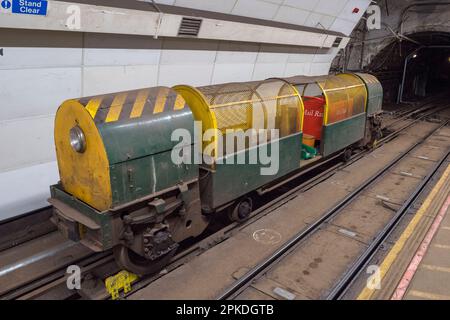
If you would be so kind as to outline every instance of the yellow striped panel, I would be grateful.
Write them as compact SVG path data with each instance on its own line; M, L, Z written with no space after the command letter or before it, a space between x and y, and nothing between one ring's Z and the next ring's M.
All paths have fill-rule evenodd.
M102 101L102 97L97 97L92 99L88 102L88 103L85 108L90 114L92 118L95 118L95 116L99 108Z
M135 102L133 106L132 111L130 115L130 118L138 118L141 116L148 98L150 90L146 89L145 90L141 90L138 94Z
M169 89L167 88L161 88L158 93L154 108L153 113L153 114L157 114L163 112L167 98L168 92L169 94Z
M177 95L177 97L175 101L174 108L174 110L181 110L183 109L185 105L185 101L183 97L181 95Z
M123 94L118 94L114 99L112 103L105 121L106 123L116 121L118 120L123 107L123 105L127 97L127 93L121 93Z

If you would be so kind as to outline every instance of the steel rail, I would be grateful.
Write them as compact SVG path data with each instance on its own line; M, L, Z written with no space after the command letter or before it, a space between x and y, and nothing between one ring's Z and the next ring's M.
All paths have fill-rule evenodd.
M339 163L331 167L317 175L262 206L253 212L249 220L242 223L234 223L209 236L190 248L177 254L168 266L166 266L166 270L171 271L183 263L191 257L199 254L207 249L207 244L216 241L219 234L228 234L228 236L221 237L220 242L231 235L235 229L243 227L251 223L264 216L264 212L268 213L278 207L282 201L286 202L293 197L295 193L299 193L307 190L311 188L315 185L328 178L341 168L349 165L363 156L354 155L357 159L353 159L347 163ZM58 270L38 280L31 280L24 285L16 288L8 293L0 294L0 299L10 299L26 297L34 297L40 295L43 291L47 292L51 290L52 284L55 288L60 285L61 281L64 277L64 273ZM98 253L81 260L75 264L79 265L83 263L82 274L84 275L92 271L91 265L98 264L96 257L100 259L104 257L102 253ZM133 285L133 292L158 279L161 275L144 276L140 281ZM9 272L20 268L25 265L23 260L9 266L4 270L0 268L0 274ZM47 254L38 253L36 256L43 257L50 256ZM108 264L112 258L112 255L108 255L109 260L103 260ZM26 260L36 260L34 255ZM106 299L110 296L106 294L101 298Z
M58 270L42 277L31 281L26 284L11 290L0 295L0 300L10 300L17 299L21 300L34 299L46 294L66 281L67 279L66 267L63 267ZM82 271L81 277L82 277L97 267L104 265L109 262L113 261L112 255L108 253L91 254L90 256L74 262L71 264L80 266ZM76 292L72 293L76 295Z
M407 110L403 112L396 116L395 120L390 123L389 122L387 126L382 127L382 129L386 129L418 113L430 110L431 109L436 108L436 106L440 101L444 101L444 96L441 96L430 99L416 108L415 108L411 110Z
M204 243L213 242L217 242L217 237L222 238L219 242L227 238L226 234L231 234L234 230L242 228L262 217L294 197L299 193L303 192L311 188L317 184L333 175L337 171L350 165L364 156L372 150L365 150L353 156L348 163L339 163L329 168L325 171L284 193L275 199L265 204L254 212L249 220L243 223L234 223L209 236L205 239L201 241L193 247L189 248L175 256L170 265L165 268L170 271L178 266L191 256L197 255L206 250L212 246L205 246ZM37 281L42 285L53 283L58 283L57 279L62 276L55 272ZM36 280L32 280L26 285L20 287L13 291L21 292L22 296L25 292L29 292L37 289L37 284ZM161 276L146 276L133 286L139 289L160 277ZM408 128L412 125L430 114L427 114L415 120L411 125L395 130L394 134L398 134ZM89 267L90 263L85 266L87 271L91 271ZM378 147L386 143L386 140L379 143ZM95 257L89 257L89 259L84 259L79 262L90 260ZM417 109L411 111L413 114ZM435 109L433 113L438 112ZM328 164L325 161L323 165ZM46 282L45 278L49 279Z
M413 193L396 213L391 221L386 225L360 257L355 262L351 267L333 288L326 298L328 300L332 300L341 299L345 294L378 251L384 242L388 239L410 209L414 205L416 201L433 179L438 171L449 158L450 154L450 150L448 150L445 156L441 159L427 176L420 184Z
M377 182L392 168L430 137L443 127L447 125L449 121L446 122L428 134L413 145L368 179L356 189L349 194L341 201L329 210L319 219L304 230L298 233L268 257L246 273L217 297L216 300L222 300L234 298L249 286L256 279L265 273L299 245L302 241L315 232L322 226L331 220L353 201L359 195L370 186Z
M409 128L415 124L423 119L441 111L449 107L450 107L450 105L446 105L442 106L438 106L434 108L431 108L430 112L427 113L415 119L406 125L382 138L378 143L383 143L393 139L394 138L400 133L405 130ZM427 112L430 109L426 109Z

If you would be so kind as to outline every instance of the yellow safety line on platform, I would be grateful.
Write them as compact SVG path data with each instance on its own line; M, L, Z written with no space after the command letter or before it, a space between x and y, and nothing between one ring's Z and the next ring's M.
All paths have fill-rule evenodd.
M398 256L404 247L406 242L411 236L424 215L426 214L427 210L430 206L438 193L448 178L450 174L450 166L448 166L446 170L425 201L400 237L384 260L380 267L380 276L381 280L383 279ZM357 300L370 300L372 296L376 291L375 289L370 289L367 287L365 287L357 298Z
M414 297L427 299L432 300L450 300L450 296L444 295L435 294L421 291L415 290L411 290L408 295L414 296Z

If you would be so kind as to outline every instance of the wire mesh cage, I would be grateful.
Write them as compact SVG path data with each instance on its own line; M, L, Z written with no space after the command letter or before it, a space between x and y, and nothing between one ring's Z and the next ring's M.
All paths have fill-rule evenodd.
M383 94L383 89L381 84L378 79L374 76L370 74L364 73L356 73L357 76L362 79L365 84L367 88L368 96L367 111L368 115L378 114L382 112Z
M271 80L241 83L231 83L194 88L186 86L180 86L176 87L190 103L195 119L203 122L203 131L214 128L218 131L215 137L216 142L220 143L225 147L227 135L234 135L237 131L245 132L247 138L245 146L232 149L236 152L249 147L253 135L259 137L260 129L265 129L266 134L264 142L257 138L257 144L269 141L274 138L271 133L276 129L277 137L282 138L302 131L303 109L302 100L293 86L282 80L272 79ZM204 149L207 143L203 142Z
M231 83L197 88L204 96L210 110L215 116L217 123L217 128L224 133L228 130L240 129L244 130L251 129L276 129L280 130L280 137L286 136L297 132L301 130L301 118L302 102L296 91L286 82L279 80L267 80L267 81L240 83Z
M325 124L332 124L352 117L365 112L367 97L367 92L364 84L361 79L351 74L342 74L335 76L331 76L325 81L319 83L323 91L326 98L327 106L325 117Z

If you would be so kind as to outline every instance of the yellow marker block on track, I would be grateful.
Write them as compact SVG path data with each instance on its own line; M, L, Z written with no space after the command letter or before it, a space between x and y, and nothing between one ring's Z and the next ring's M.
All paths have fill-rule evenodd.
M449 166L422 205L403 233L387 255L380 267L380 276L382 280L389 270L404 247L407 241L411 236L419 223L436 197L439 191L450 176L450 166ZM357 300L370 300L375 291L374 289L370 289L366 287L360 294L357 298Z
M131 284L138 279L138 276L127 271L123 270L117 274L106 279L105 282L105 286L108 292L111 296L112 300L115 300L119 298L119 293L122 289L126 293L131 292Z

